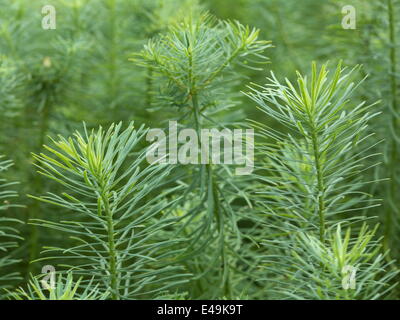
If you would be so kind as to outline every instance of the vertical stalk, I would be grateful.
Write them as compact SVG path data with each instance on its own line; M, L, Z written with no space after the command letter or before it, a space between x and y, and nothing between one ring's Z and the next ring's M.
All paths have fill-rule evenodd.
M191 94L191 99L192 103L193 113L195 124L195 129L197 133L199 147L201 148L201 125L199 108L198 97L196 93L192 93L194 94ZM205 182L206 166L205 164L200 164L200 183L201 183L200 187L201 191L204 190L205 186Z
M46 136L48 132L51 109L52 104L48 97L46 96L42 112L39 116L41 116L40 120L39 131L39 137L37 145L35 149L38 154L42 151ZM39 228L34 224L30 225L29 250L29 261L35 260L38 256ZM34 201L30 207L28 212L28 220L37 219L40 215L41 205L38 201ZM43 179L41 175L37 174L33 177L34 192L41 194L43 193ZM33 268L33 264L30 263L28 266L28 271L27 276L34 271Z
M393 5L393 0L388 0L389 37L390 45L389 55L390 63L390 72L389 77L391 92L390 94L391 98L389 105L389 113L391 116L391 124L394 136L398 134L398 116L399 112L398 108L397 93L397 49L395 23L395 15ZM390 159L388 164L389 170L390 183L388 193L389 191L389 199L385 212L385 238L384 242L387 250L389 248L388 241L391 236L393 213L399 211L394 204L394 202L397 196L396 187L396 168L398 164L398 147L395 137L390 142Z
M322 172L321 167L319 150L318 139L314 132L312 138L313 144L313 148L314 158L317 174L317 181L318 203L319 226L319 234L320 240L323 244L325 241L325 205L323 196L324 194L324 188Z
M324 192L325 190L321 165L321 161L319 149L320 149L318 138L316 131L315 121L313 117L310 113L310 111L307 111L310 123L311 131L311 140L313 151L314 163L316 171L317 177L317 193L318 205L319 227L319 238L322 243L326 242L325 241L325 211Z
M390 78L392 98L392 106L394 111L398 111L397 108L397 81L396 77L397 67L397 50L395 23L395 19L393 5L393 0L388 0L388 6L389 24L390 36L389 34L390 40L390 64L391 62L390 71ZM396 120L396 118L393 119Z
M119 300L118 284L117 269L116 252L114 234L114 224L112 211L110 209L109 200L107 196L105 196L103 191L102 196L102 200L104 204L105 212L107 220L108 243L109 259L108 268L110 280L111 295L111 299L115 300Z
M225 240L223 219L221 219L221 215L220 208L218 191L215 185L211 164L200 164L200 192L206 192L212 197L213 209L213 213L215 216L219 231L220 251L223 271L222 280L222 289L226 297L231 298L232 289L230 285L229 276L229 269L227 265L226 255L224 242ZM192 104L194 121L198 139L198 144L201 149L201 131L200 108L198 100L198 96L195 88L195 84L192 77L192 66L193 64L191 52L189 49L189 68L190 90L190 95ZM208 179L207 191L205 188L206 183L204 182Z
M146 79L146 106L147 108L151 107L153 100L153 68L150 66L148 66L146 72L147 70Z
M193 59L191 43L188 43L188 68L189 90L190 88L189 94L191 99L195 124L195 128L197 133L199 147L201 148L201 127L200 112L200 108L198 100L198 94L196 90L196 84L193 78ZM205 186L205 180L206 168L204 164L200 164L200 181L201 183L200 190L203 191Z

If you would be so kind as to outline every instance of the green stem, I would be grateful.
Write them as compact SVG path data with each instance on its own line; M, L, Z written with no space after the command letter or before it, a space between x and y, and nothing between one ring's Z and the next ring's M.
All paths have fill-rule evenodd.
M221 240L220 247L221 253L220 251L223 273L223 280L222 287L223 293L227 298L231 298L232 294L232 290L229 279L229 269L227 263L224 240L225 242L223 217L220 211L219 197L217 189L213 178L213 174L211 164L201 164L200 173L200 179L201 183L200 188L201 192L207 192L211 194L213 205L213 213L215 217L218 229L220 233L219 236ZM199 141L198 142L201 147L200 131L201 133L200 111L200 107L198 102L198 98L197 94L192 94L191 97L193 110L193 114L195 122L195 126ZM208 189L209 190L205 190L205 182L208 177L209 184Z
M321 165L321 159L320 148L318 138L316 131L315 120L309 112L308 113L312 135L311 133L311 139L313 150L314 164L316 169L317 177L317 193L318 205L319 227L319 237L321 242L324 243L325 241L325 212L324 191L325 191L323 175Z
M395 27L395 20L393 4L393 0L388 0L388 11L389 29L390 49L389 53L390 59L390 72L389 77L390 79L391 97L389 114L391 115L391 123L394 134L397 134L398 130L398 121L397 117L399 110L398 111L397 92L397 81L396 77L397 69L397 57ZM396 185L396 168L398 164L398 160L397 143L394 137L390 142L391 146L390 151L391 149L389 164L388 162L390 181L389 190L389 203L386 208L385 213L385 236L384 241L385 249L389 249L388 241L391 236L391 232L393 225L392 221L393 211L397 211L397 209L394 205L395 199L397 198Z
M397 111L397 81L396 77L397 67L396 37L395 32L395 19L394 15L393 2L392 0L388 0L388 12L389 18L390 40L391 45L390 48L390 60L391 64L390 68L390 79L392 95L392 106L394 109L394 111Z
M196 83L193 74L193 57L191 47L189 43L188 50L188 68L189 90L189 96L191 100L192 104L194 118L196 133L197 131L198 145L201 149L201 126L200 111L200 107L198 99L198 95L196 87ZM205 165L201 163L200 168L200 175L201 191L205 190L204 189L205 183Z
M108 268L110 279L111 299L115 300L119 300L118 283L116 251L115 245L114 232L114 224L112 211L110 209L109 200L107 196L103 192L102 196L102 200L104 205L107 221L108 244L109 258Z
M43 146L47 134L49 129L49 123L51 111L51 102L47 97L42 111L39 115L41 117L40 121L39 130L39 137L36 148L36 152L39 153L43 150ZM37 225L34 224L30 226L29 247L30 245L29 254L29 260L30 262L34 260L38 257L39 251L38 247L39 239L39 230ZM34 201L29 208L28 220L35 219L39 218L41 210L41 205L39 201ZM39 194L43 194L43 180L42 175L37 174L32 177L35 192ZM27 278L32 273L34 273L34 266L31 262L28 266Z
M151 106L153 102L153 69L150 65L147 69L146 82L146 106L147 108L151 107Z
M224 240L225 240L223 219L219 201L219 196L213 177L212 167L211 164L200 164L200 194L208 193L208 197L212 197L213 210L212 214L214 214L219 232L220 246L220 254L223 272L221 287L224 295L230 298L232 290L229 279L229 270L227 263ZM196 83L193 74L193 58L191 48L189 44L188 51L188 68L189 90L189 99L191 100L195 125L195 129L197 133L199 147L201 148L201 115L200 113L201 107L198 100L198 91L204 88L204 86L196 87ZM241 48L238 48L232 55L220 68L217 72L212 75L206 83L211 82L240 52ZM207 181L208 179L208 186L206 190L206 181ZM208 155L208 149L207 151L207 157Z
M313 143L313 148L314 158L317 174L317 180L318 204L319 226L319 232L320 240L323 244L325 241L325 213L324 192L323 175L322 175L320 155L319 150L318 140L314 132L312 139Z

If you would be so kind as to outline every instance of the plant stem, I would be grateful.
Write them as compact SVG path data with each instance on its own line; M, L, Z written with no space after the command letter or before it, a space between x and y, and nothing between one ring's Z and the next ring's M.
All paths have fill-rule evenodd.
M115 300L119 300L119 296L117 284L118 284L118 280L116 267L117 263L116 258L116 252L114 234L114 224L112 211L110 210L109 199L103 192L102 195L102 200L104 204L105 211L107 220L108 246L109 254L109 263L108 268L110 279L111 299Z
M316 171L317 177L317 193L318 205L319 227L319 237L321 242L324 243L325 241L325 213L324 190L324 186L322 170L321 166L320 149L318 138L316 131L315 120L313 116L308 111L308 113L312 135L311 133L311 139L313 151L314 163Z
M323 244L325 241L325 209L324 196L323 198L324 192L324 188L322 172L321 167L320 156L319 152L318 139L314 132L312 138L313 144L313 148L314 158L317 174L318 207L319 223L319 234L320 240Z
M146 85L146 107L148 108L152 106L153 100L153 69L150 65L148 68L147 66Z
M393 0L388 0L388 11L389 29L390 49L389 53L390 59L390 75L389 73L391 92L391 100L389 106L389 113L391 116L391 123L394 134L396 135L398 130L398 121L397 117L399 112L397 98L397 81L396 77L397 67L397 57L395 27L395 20L393 4ZM385 248L388 249L389 247L388 243L393 225L392 220L393 211L397 211L397 209L394 205L394 202L397 196L396 187L396 168L398 164L398 160L397 143L395 137L390 141L391 147L390 162L388 163L390 180L389 191L389 199L385 214Z
M223 293L227 298L231 298L232 294L232 290L229 279L229 269L227 263L224 240L225 242L224 229L224 225L223 221L222 212L220 212L219 196L214 182L212 169L211 164L201 164L200 173L200 182L201 180L200 190L212 194L213 211L220 234L219 236L222 242L220 245L220 252L223 271L222 280L223 278L222 287ZM191 94L191 98L193 110L193 114L195 122L195 126L198 138L198 143L201 147L201 142L200 135L201 137L200 107L198 101L198 97L196 93ZM205 182L206 178L209 181L208 190L205 190ZM224 278L226 273L226 279ZM207 154L208 157L208 151Z
M200 112L200 108L198 99L198 95L196 87L195 79L193 77L193 58L191 46L189 43L188 50L188 69L189 89L189 93L192 104L194 118L196 133L197 131L198 144L201 149L201 127ZM201 191L204 190L205 182L204 178L206 172L204 164L200 164L200 173ZM207 154L208 156L208 151Z
M39 128L39 138L37 144L36 149L38 153L42 151L44 142L49 129L49 123L52 103L47 97L44 103L43 109L39 116L41 116ZM29 257L29 261L35 260L38 256L39 230L36 224L32 224L30 227L30 233L29 242L30 248ZM34 201L29 208L28 220L40 218L39 217L41 210L41 205L38 201ZM34 190L38 193L43 193L43 180L42 175L36 174L33 178ZM34 266L31 262L28 266L27 278L34 271Z

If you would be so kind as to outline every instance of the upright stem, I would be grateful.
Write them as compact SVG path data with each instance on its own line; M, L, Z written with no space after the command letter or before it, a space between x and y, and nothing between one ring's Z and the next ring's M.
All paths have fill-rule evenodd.
M222 287L221 288L226 296L230 299L232 289L230 285L229 276L229 270L227 263L224 240L225 242L224 227L222 216L222 212L220 212L221 207L219 201L219 196L213 177L212 167L211 164L200 164L200 193L206 193L211 200L213 208L212 214L215 216L218 230L219 228L220 250L220 255L222 263L223 273ZM188 46L188 68L189 90L189 97L191 101L193 110L193 114L195 125L195 129L197 133L199 147L202 148L201 139L201 118L200 109L201 107L198 100L198 91L203 89L203 86L197 87L193 73L193 58L190 43ZM220 69L211 76L206 82L211 82L230 62L240 51L238 48L232 55L220 68ZM207 157L208 155L208 149L207 151Z
M146 107L148 108L152 106L153 98L153 69L150 65L147 69L146 82Z
M107 220L108 244L109 258L108 268L110 280L111 295L111 299L115 300L119 300L118 283L116 252L114 234L114 224L112 212L110 209L109 200L107 196L103 192L102 196L102 200L104 204L105 211Z
M315 121L309 110L308 114L311 130L311 139L313 151L314 163L316 169L317 179L317 193L318 205L319 227L319 237L321 242L324 243L325 241L325 209L324 194L325 190L321 165L321 155L319 151L320 149L318 138L316 131Z
M43 111L39 114L40 118L39 133L39 137L36 148L36 152L39 153L42 151L45 138L48 133L49 127L49 123L52 103L47 97L43 107ZM35 224L30 226L29 247L30 245L29 254L29 260L30 262L34 260L38 257L39 229ZM38 201L34 201L29 208L28 218L29 220L38 218L40 214L41 209L41 205ZM42 175L35 174L33 178L34 189L36 193L43 194L43 182ZM31 262L28 266L27 278L33 271L34 265Z
M201 141L201 130L200 109L198 101L198 97L196 93L195 93L191 95L192 106L193 108L193 113L195 124L195 129L197 133L199 147L202 148ZM205 164L200 164L200 191L204 191L205 190L206 180L206 176L207 172ZM207 156L208 154L208 149L207 151Z
M318 139L315 133L312 134L312 139L314 159L317 175L318 208L319 222L319 234L320 240L323 244L325 241L325 213L324 192L324 188L323 177L321 167L321 163L319 149Z
M218 192L213 178L213 174L211 164L200 164L201 168L200 169L200 190L212 195L213 210L213 214L215 215L217 226L219 230L219 236L222 241L223 242L225 237L224 232L224 226L223 219L221 219L221 216ZM222 243L220 243L220 249L221 259L223 271L223 278L222 289L226 297L230 298L232 294L232 290L229 279L229 273L228 262L226 256L225 247L224 243ZM200 110L198 101L198 97L196 93L191 95L192 106L193 108L193 114L195 122L195 127L198 137L198 143L201 147L201 138L200 140L201 133ZM206 180L208 180L208 184L207 191L205 188ZM224 278L226 273L226 279Z
M195 81L193 77L193 58L190 44L188 47L188 70L189 74L188 74L190 94L192 104L196 133L197 131L198 144L201 149L201 127L200 112L200 108L198 99L198 95ZM204 190L205 182L205 176L206 172L204 164L200 164L200 175L201 191Z
M392 106L394 111L398 111L397 108L397 81L396 77L397 67L397 47L396 38L395 31L396 33L395 26L395 19L393 5L393 0L388 0L388 6L389 24L390 36L389 34L390 40L390 64L391 62L390 71L390 78L392 98ZM396 117L392 120L397 127Z
M393 0L388 0L388 10L389 30L390 48L389 52L390 60L390 75L389 73L391 92L391 97L389 114L391 115L391 122L392 130L396 136L398 133L399 122L398 116L399 112L398 108L397 93L397 49L395 23L395 15L393 5ZM391 230L393 225L392 220L393 211L399 210L393 205L397 196L396 179L396 168L398 164L398 147L395 137L390 141L391 147L390 162L388 163L390 179L389 194L389 203L386 209L385 220L385 246L388 248L387 242L390 237Z

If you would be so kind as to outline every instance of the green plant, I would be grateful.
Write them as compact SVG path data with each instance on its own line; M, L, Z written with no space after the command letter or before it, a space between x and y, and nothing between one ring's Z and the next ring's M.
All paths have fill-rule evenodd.
M167 228L175 221L166 214L170 202L167 195L178 188L164 190L150 200L145 201L147 195L160 187L171 169L164 165L145 166L145 152L133 150L146 133L144 128L135 129L132 123L122 132L122 124L113 125L105 132L101 127L96 131L87 132L86 127L84 136L77 132L73 137L66 139L60 136L58 141L53 141L54 147L44 146L51 155L34 155L41 174L61 184L65 191L60 195L51 193L35 199L66 208L77 214L64 221L51 221L36 219L31 223L69 233L76 242L72 247L58 248L47 247L45 252L58 253L58 258L63 260L74 259L80 262L68 266L75 274L93 278L102 290L109 293L112 299L131 298L138 296L151 296L185 280L185 273L173 264L173 258L178 252L170 246L180 242L180 238L169 238ZM127 156L136 151L133 159ZM81 285L88 284L86 279Z
M282 276L288 277L291 285L286 289L278 293L294 299L323 300L370 300L381 299L390 294L395 285L392 281L397 272L391 272L392 263L385 262L385 256L382 252L379 238L374 240L375 230L370 231L365 224L361 227L359 234L352 235L350 228L343 233L340 224L327 235L327 241L321 242L319 238L311 233L300 232L291 239L289 258L283 257L280 264L291 263L294 268L290 270L282 268L286 273L282 272Z
M344 0L326 1L237 0L226 5L226 0L43 0L0 0L0 154L5 154L12 162L0 160L0 298L22 299L398 299L398 240L400 234L397 195L399 185L398 146L399 59L398 40L398 0L372 1L352 0L356 13L356 29L342 29ZM154 164L147 162L148 128L168 128L171 120L178 123L177 130L190 128L198 133L208 129L221 133L219 147L230 146L224 130L255 130L254 171L249 175L235 175L243 165L233 157L233 163L220 163L210 154L209 163L200 162L200 151L186 150L190 164ZM43 5L54 5L57 13L56 30L44 30L41 25ZM54 266L59 277L53 290L44 286L39 273L44 263ZM320 70L315 66L330 59L334 65L341 59L351 66L364 65L350 70L340 66L331 75L325 63ZM265 76L264 67L273 71L266 86L256 86ZM177 139L180 152L190 142ZM248 141L239 141L251 146L254 139L250 133ZM307 77L310 60L316 61ZM362 101L381 101L371 106ZM251 82L249 92L240 93ZM250 147L246 157L254 158ZM173 152L165 157L175 160Z
M152 70L153 85L157 84L159 88L158 100L153 101L153 107L167 111L175 119L193 127L200 138L202 129L212 127L225 128L236 124L244 117L240 112L233 111L236 95L233 88L242 77L237 74L235 67L241 67L259 70L259 66L269 61L263 52L271 46L270 42L258 39L259 30L245 26L236 21L221 21L207 14L200 15L192 14L181 22L170 25L168 31L149 41L142 51L132 59L137 64ZM226 166L217 167L210 163L189 167L180 179L186 188L181 202L183 207L190 205L187 213L182 216L182 229L192 241L183 258L188 261L190 270L197 273L195 288L201 288L197 294L202 297L206 287L210 287L210 294L223 295L230 297L236 295L235 291L236 279L230 270L235 268L240 242L240 232L237 225L241 217L235 211L242 210L233 206L237 198L246 198L245 193L239 191L241 187L237 185L230 168ZM208 246L211 250L198 257L197 253L202 252ZM218 265L222 265L221 271L211 272ZM219 283L217 291L211 286L215 281ZM232 110L231 114L227 114L227 110Z
M3 157L0 156L0 214L1 212L0 221L0 298L5 295L4 288L10 288L13 282L20 279L20 273L14 269L15 265L20 261L14 254L13 250L18 247L18 241L22 239L19 234L18 226L21 222L14 218L6 216L4 212L17 205L13 203L13 199L17 196L16 192L10 189L16 183L8 182L2 177L5 170L6 170L12 165L11 161L2 160Z
M16 300L104 300L108 297L108 293L100 292L97 285L88 284L82 292L79 292L82 277L74 284L72 273L68 273L65 281L62 274L58 275L54 288L49 287L45 289L43 285L36 277L32 277L28 284L27 290L20 288L10 293L11 299Z
M370 181L363 181L363 174L367 169L364 160L377 155L368 153L375 143L365 143L373 136L366 133L369 120L378 114L370 111L373 106L362 103L354 106L350 98L357 86L353 81L354 69L348 72L339 64L333 76L328 76L327 64L318 71L315 62L312 67L311 78L297 73L297 88L288 80L281 84L272 73L266 86L253 86L247 95L258 104L262 111L281 125L279 130L257 123L262 141L258 146L263 160L258 178L262 181L257 201L267 229L265 244L267 252L265 268L277 285L274 291L278 295L304 299L317 298L352 298L356 296L366 299L379 297L377 282L382 286L382 295L390 286L389 282L396 274L378 253L368 254L380 249L370 241L373 234L362 227L359 235L352 235L349 230L342 241L341 226L359 225L364 219L360 214L364 209L380 205L363 190ZM368 272L362 272L360 291L350 294L340 288L340 269L347 258L353 263L362 265L367 269L367 261L376 256ZM350 255L354 254L354 258L347 257L346 248L351 243L355 243ZM381 275L383 269L387 274Z

